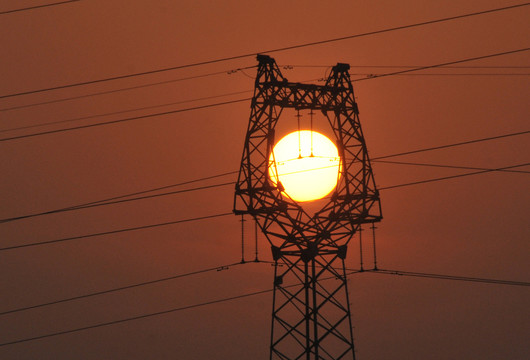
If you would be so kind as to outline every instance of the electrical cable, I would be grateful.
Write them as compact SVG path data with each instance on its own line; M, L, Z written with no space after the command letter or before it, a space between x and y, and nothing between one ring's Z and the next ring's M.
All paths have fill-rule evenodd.
M220 58L171 67L129 74L70 84L9 94L0 95L0 99L32 94L78 86L86 85L121 79L146 75L186 68L234 60L263 54L272 53L296 49L357 38L417 27L459 19L519 8L530 5L530 3L523 3L514 5L497 8L458 15L394 27L362 33L340 37L318 41L305 43L289 46L272 49L260 52L256 52Z
M128 118L79 126L68 128L59 129L35 133L5 138L1 138L0 141L6 141L51 134L100 126L113 124L148 118L153 117L201 109L236 103L245 101L249 101L253 98L246 98L218 103L204 105L200 106L169 111L158 113L150 114ZM472 61L521 52L530 50L530 48L523 48L525 49L520 49L470 58L439 64L421 67L421 68L405 70L398 72L388 73L375 77L369 77L361 78L351 81L360 81L372 79L377 79L386 76L391 76L398 75L405 72L410 72L423 70L429 68L433 68L443 66L450 64Z
M193 102L211 99L222 97L235 95L247 93L251 93L253 90L245 90L243 91L239 91L216 95L214 95L173 102L156 105L146 106L138 108L131 109L99 114L92 115L68 119L30 125L0 130L0 133L46 126L79 121L84 120L101 117L109 116L144 110L159 108L174 105L176 105Z
M171 313L195 308L244 298L253 296L272 292L274 289L266 289L264 290L256 291L239 295L219 299L195 304L147 314L140 315L123 319L97 324L79 328L73 329L52 333L42 335L29 338L12 341L10 342L0 343L0 347L31 341L77 332L122 323ZM283 288L289 288L299 286L301 286L297 284L283 286ZM336 279L335 275L330 277L324 278L322 280ZM357 273L360 271L352 271L346 275Z
M530 174L530 171L521 170L505 169L499 169L483 168L464 166L445 165L437 164L420 163L406 162L396 161L376 160L372 160L374 162L387 164L406 165L428 167L448 168L453 169L473 170L496 171L502 172L521 173L526 173Z
M189 183L196 182L232 174L238 173L238 171L233 171L178 184L168 185L163 187L151 189L125 195L117 196L109 199L101 200L69 207L51 210L43 212L35 213L8 218L0 219L0 223L5 223L29 218L52 214L90 208L128 202L148 199L207 189L237 184L235 181L228 182L186 189L149 195L127 199L127 197L151 192L178 186ZM478 172L455 175L456 177L472 175L478 174L484 172L498 172L530 173L530 171L518 170L511 170L512 168L525 166L528 164L522 164L505 168L484 168L444 165L419 163L400 162L387 161L380 162L402 165L409 165L433 167L438 167L455 169L478 170L482 170ZM439 178L424 181L427 182L443 180L447 178ZM400 184L392 187L402 187L410 184ZM316 169L302 170L296 172L312 171ZM383 187L378 190L384 190ZM376 159L374 162L378 162Z
M507 285L516 286L530 286L530 282L517 281L507 280L489 279L483 278L467 277L447 275L434 274L430 273L424 273L405 271L382 269L375 270L368 270L363 272L379 273L390 275L406 276L415 277L419 277L437 279L451 280L473 282L477 282L491 284Z
M151 224L134 227L118 229L104 232L88 234L64 238L32 243L11 246L0 248L0 251L3 251L35 246L69 241L74 240L100 236L134 231L147 229L164 226L177 224L187 222L197 221L202 220L232 215L232 212L227 212L225 213L221 213L198 217L171 221L160 223Z
M18 12L26 11L40 8L49 7L53 6L66 4L69 3L81 1L82 0L67 0L69 1L64 1L39 5L34 6L30 7L16 9L0 12L0 15L3 15Z
M48 302L35 305L18 308L1 312L0 311L0 316L34 309L43 307L87 298L111 293L154 284L177 279L213 271L221 271L240 264L239 262L190 272L152 280L119 287L81 295Z
M207 77L222 74L233 74L239 71L243 72L244 69L256 68L256 65L255 65L245 67L236 69L228 70L205 74L185 77L171 80L167 80L158 82L139 85L111 90L97 92L75 96L51 100L35 103L21 105L4 108L0 108L0 111L7 111L14 110L36 106L45 105L90 97L109 94L126 91L172 83L176 82ZM166 104L169 105L178 104L188 102L235 94L239 94L244 92L237 92L224 95L220 95L216 96L190 100Z
M530 50L530 48L522 48L520 49L514 50L481 56L469 58L438 64L425 66L413 69L408 69L399 71L368 76L363 78L353 79L350 81L355 82L363 81L368 79L379 78L390 76L402 75L407 73L446 66L449 65L473 61L480 60L493 57L506 55L524 52Z
M42 335L8 342L0 343L0 347L5 346L52 337L101 327L119 324L122 323L157 316L200 307L229 301L272 292L272 289L267 289L265 290L257 291L225 298L195 304L166 310L122 319L103 323L96 324L79 328L73 329L52 333Z
M158 188L152 189L115 197L109 199L97 201L79 205L58 209L15 217L1 219L0 223L4 223L24 219L45 215L76 210L84 209L127 202L148 199L164 196L172 195L189 192L202 190L236 184L235 182L231 182L215 184L198 187L179 190L157 194L148 195L126 199L128 197L165 189L191 183L219 177L235 172L230 172L217 175L211 176L178 184L170 185Z
M437 146L415 150L414 150L387 155L374 157L370 160L378 160L407 155L423 152L442 149L471 144L480 142L487 141L509 137L522 135L530 133L530 130L523 131L511 133L495 136L470 140L465 141L456 143Z
M7 111L14 110L36 106L45 105L95 96L142 88L197 78L226 73L231 74L231 70L213 73L171 80L118 89L58 99L35 103L4 108L0 108L0 111ZM103 116L121 114L129 112L185 103L239 94L253 92L251 90L240 91L205 97L151 106L89 116L38 124L0 130L0 133L5 132L32 128L56 124L83 120ZM410 74L396 74L404 76L530 76L530 73L430 73ZM355 75L361 75L377 77L383 74L363 73L354 73L350 72L350 76ZM244 69L252 68L257 66L251 66L235 70L240 71L246 76L251 77L242 71ZM509 67L483 67L486 68L511 68ZM402 68L406 66L394 66L398 68ZM380 67L388 68L392 66L381 66ZM473 67L468 67L462 66L462 68L475 68ZM527 67L514 67L517 68L529 68ZM410 65L405 67L412 68Z
M52 337L81 331L128 322L155 316L163 315L176 312L200 307L254 296L272 292L274 289L266 289L238 295L180 307L152 313L144 314L136 316L88 326L52 333L45 334L38 336L1 343L0 347ZM421 277L436 279L477 282L489 284L519 286L530 286L529 282L503 280L454 276L423 273L419 273L391 270L367 270L363 271L359 270L351 270L345 275L351 275L357 273L377 273L393 275ZM281 287L288 288L299 286L301 284L292 284ZM335 279L335 276L322 279L323 280Z
M93 118L113 115L168 106L227 96L252 92L251 90L240 91L210 96L174 102L126 110L87 116L38 124L17 127L5 129L1 129L0 133L33 128L90 119ZM18 109L41 105L49 104L77 99L135 89L162 84L178 81L224 73L226 72L219 72L208 74L154 83L108 91L89 94L43 102L4 108L0 109L0 111L5 111ZM468 73L464 74L460 73L436 73L412 74L396 74L406 76L528 76L530 73ZM350 75L373 75L376 77L383 74L353 73L350 72Z
M446 66L443 68L454 69L529 69L530 66L522 66L512 65L508 66L504 65L498 65L494 66ZM418 68L426 65L351 65L350 63L350 68L413 68ZM284 69L289 70L295 68L328 68L330 65L277 65Z
M530 73L424 73L418 74L404 73L394 75L398 76L440 76L438 77L445 76L530 76ZM368 77L380 77L386 74L372 74L360 73L358 74L350 74L353 75L364 75Z
M53 130L30 134L16 136L5 138L1 138L0 141L5 141L14 140L31 137L59 133L74 130L84 129L89 128L108 125L131 121L144 119L153 117L179 113L189 111L214 107L242 102L251 100L251 98L243 98L245 99L240 99L211 104L204 105L188 108L174 110L139 116L132 117L128 118L109 121L105 122L95 123L73 127Z
M493 169L489 169L456 175L447 176L429 179L400 184L377 188L381 191L385 190L403 187L421 184L451 179L469 176L481 174L515 168L520 167L529 166L530 163L525 163L516 165Z
M113 201L127 198L132 196L145 194L147 193L198 182L239 173L237 170L191 180L175 184L168 185L112 197L100 200L47 211L7 218L0 219L0 223L9 222L34 217L50 214L88 208L96 206L110 205L121 201L113 202ZM521 171L513 170L513 167L506 169L501 168L493 169L466 167L431 164L408 163L400 162L394 162L379 160L392 157L430 151L481 142L495 140L508 137L522 135L530 133L530 130L512 133L455 143L432 147L394 154L376 157L370 160L374 162L384 162L400 164L424 166L445 167L461 169L480 170L484 172L502 171L506 172L529 173L526 171ZM176 192L171 192L142 197L141 199L169 195ZM446 179L447 177L444 178L425 180L425 182L432 182ZM456 175L455 177L467 176L477 174L475 173L466 173L468 174ZM394 187L402 187L412 185L413 183L391 186ZM224 186L227 184L235 184L235 182L221 184L214 184L214 186ZM138 198L133 198L126 201L134 201Z
M125 113L156 108L193 102L222 97L247 93L251 93L253 90L244 90L240 91L203 97L162 104L107 113L93 115L69 119L36 124L5 129L1 129L0 133L34 128L72 122L113 115L123 114ZM396 76L530 76L530 73L473 73L459 74L437 73L415 74L407 73L409 74L396 74ZM77 99L84 97L110 93L112 92L123 91L123 89L106 92L98 93L44 102L8 108L0 109L2 111L24 108L32 106L54 103L55 102ZM365 75L370 78L375 78L385 74L350 73L350 75ZM131 89L133 88L127 88L124 90Z
M187 222L225 216L234 214L231 212L216 214L195 218L187 219L155 224L145 225L137 227L125 228L104 232L77 236L40 242L37 242L0 248L0 251L12 250L26 247L30 247L55 243L68 241L111 234L119 233L163 226L186 222ZM513 165L506 167L495 169L490 169L468 173L423 180L378 188L379 191L416 185L433 182L480 174L507 169L525 166L529 166L530 162L525 164ZM167 194L160 194L157 196L163 196ZM230 184L234 184L237 182L232 182Z

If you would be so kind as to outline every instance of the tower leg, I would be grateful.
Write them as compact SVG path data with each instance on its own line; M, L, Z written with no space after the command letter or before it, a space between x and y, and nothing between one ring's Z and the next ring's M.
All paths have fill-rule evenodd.
M319 254L309 259L300 253L296 254L282 254L276 262L275 267L274 296L273 303L270 359L293 360L291 359L318 360L355 359L350 308L344 259L339 257L338 252L333 253Z

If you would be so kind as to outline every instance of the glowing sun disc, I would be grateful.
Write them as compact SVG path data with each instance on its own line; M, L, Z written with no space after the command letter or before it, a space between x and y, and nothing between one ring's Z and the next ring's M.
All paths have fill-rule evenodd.
M340 174L340 159L337 148L329 138L315 131L303 130L293 132L285 136L274 146L273 151L269 158L269 175L275 186L280 181L285 193L298 202L317 200L327 195L336 187Z

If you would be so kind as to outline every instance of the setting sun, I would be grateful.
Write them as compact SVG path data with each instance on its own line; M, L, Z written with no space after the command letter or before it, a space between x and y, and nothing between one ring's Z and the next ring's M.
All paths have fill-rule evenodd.
M300 202L320 199L330 193L335 187L339 178L340 159L337 148L329 138L315 131L304 130L293 132L282 138L275 146L269 158L269 175L274 184L278 183L278 177L283 188L284 192L294 200Z

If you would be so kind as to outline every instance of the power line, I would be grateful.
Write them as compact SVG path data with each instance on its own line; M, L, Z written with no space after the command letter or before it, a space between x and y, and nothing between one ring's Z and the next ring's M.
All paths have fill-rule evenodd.
M473 170L496 171L502 172L521 173L530 173L530 171L519 170L507 169L498 169L484 168L464 166L445 165L437 164L422 163L408 162L395 161L377 160L371 160L374 162L388 164L404 165L417 166L428 167L447 168L454 169Z
M195 308L239 299L272 292L274 289L267 289L243 294L195 304L171 309L163 311L141 315L137 316L93 325L59 332L42 335L30 338L22 339L4 343L0 343L0 347L5 346L52 337L101 327L147 318L171 313ZM299 286L297 283L296 284L283 286L283 288L289 288ZM334 275L333 277L324 278L323 280L335 279ZM351 271L348 275L360 272L358 271Z
M128 194L106 199L78 205L36 213L24 215L8 218L0 219L0 223L5 223L35 217L52 214L90 208L153 198L201 190L226 186L235 184L235 181L227 182L192 188L143 196L132 198L126 198L131 196L138 195L191 183L219 177L231 174L238 173L238 170L224 173L194 180L188 181L184 183L169 185ZM512 170L513 168L527 166L528 164L523 164L512 166L505 168L484 168L444 165L419 163L387 161L381 161L379 162L401 165L408 165L457 169L476 170L481 170L477 172L462 174L446 177L420 181L420 183L444 180L452 178L479 174L485 172L501 172L524 173L530 173L530 171L518 170ZM417 182L412 183L395 185L388 188L410 186ZM316 169L302 170L296 172L312 171ZM387 188L381 188L378 190L383 190ZM378 160L372 160L378 162Z
M57 99L34 103L1 108L0 111L8 111L43 105L53 104L55 103L80 99L90 97L149 87L187 80L222 74L232 74L239 71L248 77L248 75L242 70L256 67L255 65L233 70L229 70L205 74L170 80L163 81L99 92ZM176 102L159 105L133 109L78 118L33 125L0 130L0 132L12 131L68 122L82 120L102 116L119 114L134 111L179 104L196 101L245 93L252 92L252 90L241 91ZM404 76L529 76L530 73L430 73L412 74L396 74ZM500 69L525 68L530 68L525 66L451 66L444 67L445 68L464 68L468 69L487 68ZM357 66L355 67L378 68L414 68L414 66ZM350 76L355 75L363 75L373 77L377 77L384 74L364 73L354 73L350 72ZM296 67L305 67L300 65L296 65Z
M73 122L95 118L121 114L144 110L146 110L181 104L199 101L217 98L222 97L242 94L252 92L252 90L243 90L245 91L240 91L208 96L186 100L179 101L156 105L154 105L137 108L106 113L68 119L36 124L0 130L0 133L18 130L28 129L33 128L58 124L65 123Z
M528 166L530 165L530 163L524 163L522 164L515 165L499 168L493 169L489 169L456 175L441 177L423 180L406 183L384 187L380 187L379 190L385 190L403 187L422 184L427 183L440 181L469 176L487 173L490 172L501 171L514 168Z
M7 141L14 140L31 137L51 134L64 132L69 131L89 128L108 125L125 122L149 118L152 117L161 116L195 110L214 107L246 101L252 100L250 98L240 99L234 100L211 104L204 105L188 108L174 110L139 116L132 117L128 118L109 121L78 126L74 127L52 130L42 132L23 135L5 138L1 138L0 141Z
M422 73L418 74L406 73L399 73L393 75L400 76L436 76L440 77L447 76L530 76L530 73ZM385 74L367 73L354 73L350 75L364 75L368 77L368 78L385 76Z
M421 67L413 69L409 69L393 72L376 75L373 75L362 78L352 79L352 82L357 82L369 79L391 76L401 75L412 72L441 67L454 64L479 60L485 59L493 57L524 52L530 50L530 48L523 48L519 49L481 56L469 58L438 64L426 66Z
M197 182L215 178L234 173L234 172L222 173L224 174L215 175L182 183L170 185L138 192L128 194L114 197L109 199L102 200L64 208L47 211L43 212L24 215L16 217L1 219L0 223L4 223L24 219L45 215L83 209L115 204L147 199L183 193L208 189L230 185L234 184L235 182L222 183L174 191L157 194L147 195L128 199L127 197L138 195L161 190L195 182Z
M113 325L126 322L133 321L155 316L163 315L171 313L200 307L244 298L267 293L272 292L272 289L268 289L264 290L253 292L230 297L223 298L206 302L175 308L163 311L136 316L109 322L101 323L89 326L52 333L29 338L12 341L10 342L0 343L0 347L31 341L67 334L91 329Z
M0 111L8 111L49 104L80 99L90 97L143 88L165 84L192 79L201 78L214 75L223 74L231 74L240 71L248 77L242 70L257 67L255 66L250 66L228 71L224 71L158 82L129 87L122 88L63 98L40 102L15 106L4 108L0 108ZM102 116L113 115L128 112L191 102L202 100L252 92L252 90L245 90L236 92L228 93L169 103L158 105L139 108L123 111L102 114L72 119L20 127L0 130L0 132L12 131L37 127L67 122L87 119ZM428 73L412 74L395 74L405 76L529 76L530 73ZM454 68L530 68L530 67L518 66L509 67L505 66L501 67L488 66L478 67L463 66L459 67L453 67ZM378 77L384 74L364 73L354 73L350 72L350 76L355 75L363 75L371 77ZM387 68L414 68L411 66L364 66L364 67ZM452 68L448 65L447 68Z
M127 78L152 74L174 70L210 64L228 61L254 56L260 53L264 54L284 51L319 45L351 39L379 34L394 31L401 30L459 19L518 8L530 5L530 3L524 3L503 7L470 13L427 21L410 24L389 28L335 38L283 47L268 50L260 52L256 52L215 59L193 63L165 68L130 74L111 77L88 81L28 91L10 94L1 95L0 99L61 89L78 86L86 85Z
M246 98L218 103L204 105L200 106L169 111L158 113L150 114L128 118L79 126L75 127L59 129L35 133L5 138L0 139L0 141L16 140L24 138L57 133L94 127L125 122L159 116L213 107L247 101L251 100L251 98ZM401 74L405 72L410 72L423 70L429 68L433 68L443 66L449 64L459 63L478 60L498 56L521 52L530 50L529 48L515 50L492 54L476 57L459 60L451 62L427 66L415 69L406 70L398 72L382 74L382 75L375 77L368 77L357 79L351 81L359 81L380 78L386 76L392 76Z
M12 246L0 248L0 251L12 250L27 247L64 242L74 240L107 235L127 232L148 229L164 226L177 224L187 222L197 221L202 220L232 215L232 212L225 212L227 213L222 213L192 218L170 221L161 223L151 224L136 227L124 228L103 232L76 236L72 237L51 240L40 242L31 243Z
M444 66L444 68L453 69L529 69L530 66L505 65L485 66L476 66L478 65L470 66ZM426 65L353 65L349 64L351 69L356 68L418 68ZM306 65L289 64L285 65L277 65L283 69L302 68L329 68L329 65Z
M198 101L253 92L250 90L244 90L235 92L228 93L192 99L138 108L114 112L100 114L50 122L12 128L0 130L0 133L19 130L72 122L94 118L120 114L137 111L151 109L173 105L181 104ZM433 73L421 74L414 74L408 73L404 74L400 73L393 73L392 75L401 76L485 76L529 76L530 74L502 73L478 73L456 74ZM80 98L84 97L110 93L125 90L132 89L138 87L130 87L132 88L127 88L110 91L56 100L8 108L0 109L1 111L24 108L31 106L46 104ZM371 79L390 75L392 74L357 74L351 73L351 75L366 75L367 77L362 79ZM6 138L6 140L13 140L16 138ZM151 86L154 84L146 85L147 86ZM434 65L430 67L438 67ZM39 132L37 135L41 135Z
M0 12L0 15L8 14L18 12L31 10L40 8L49 7L53 6L66 4L69 3L81 1L82 0L70 0L66 1L63 1L59 2L51 3L29 7L16 9Z
M242 263L238 262L219 266L171 276L148 281L141 282L129 285L86 294L76 296L48 302L30 306L18 308L6 311L0 312L0 316L29 310L43 307L87 298L111 293L130 289L143 286L150 285L158 283L190 276L209 272L225 270L236 265L240 265Z
M174 184L149 189L94 201L53 210L7 218L0 219L0 223L8 222L50 214L89 208L99 206L109 205L117 203L170 195L182 192L193 191L202 189L204 187L188 189L180 191L156 194L137 198L126 199L132 196L141 195L152 192L203 181L238 173L237 170L191 180ZM421 181L419 183L438 181L452 178L473 175L484 172L507 172L528 173L527 171L513 170L513 167L492 169L468 167L418 163L383 161L382 159L410 154L430 151L481 142L493 140L530 133L530 131L522 131L520 132L512 133L455 143L421 149L373 158L372 161L376 162L411 165L440 167L475 170L482 170L477 172ZM226 183L216 184L204 188L216 187L235 184L235 182L230 182ZM417 183L413 183L401 184L388 187L389 188L409 186ZM524 164L516 166L526 166Z
M234 214L230 212L228 213L221 213L202 217L187 219L155 224L146 225L138 227L125 228L104 232L84 235L66 238L31 243L0 248L0 251L10 250L22 248L49 244L74 240L111 234L120 233L131 231L175 224L180 223L230 215ZM530 165L530 163L526 163L524 164L514 165L506 167L494 169L490 169L468 173L423 180L407 183L383 187L378 188L380 191L404 187L445 180L497 171ZM169 195L172 193L165 193L161 194L157 194L157 196L162 196ZM222 185L234 184L237 182L233 182ZM146 196L145 198L154 197L152 196ZM217 185L213 185L210 187L214 187ZM137 199L131 199L132 201Z
M516 281L508 280L490 279L484 278L466 277L460 276L444 275L428 273L424 273L405 271L393 270L379 269L377 270L369 270L364 272L378 273L382 274L402 276L419 277L435 279L451 280L471 282L477 282L491 284L507 285L516 286L530 286L530 282Z
M274 289L266 289L223 298L219 299L166 310L152 313L144 314L132 317L92 325L38 336L1 343L0 346L5 346L42 339L91 329L119 324L121 323L143 319L150 317L158 316L176 312L230 301L240 299L272 292ZM361 271L359 270L349 271L348 275L359 273L376 273L405 276L423 277L437 279L479 282L483 283L501 285L524 286L530 286L530 283L526 282L503 280L465 277L433 274L408 272L393 270L369 270ZM299 286L299 284L285 285L283 288L289 288ZM322 280L334 279L336 277L330 277Z
M381 156L376 157L370 160L379 160L394 157L413 154L423 152L442 149L475 143L487 141L509 137L522 135L530 133L530 130L523 131L511 133L490 137L482 138L455 143L426 148L393 154Z
M255 65L241 68L210 73L180 78L176 79L157 82L127 87L111 90L96 92L75 96L51 100L36 103L14 106L0 109L0 111L5 111L14 110L36 106L45 105L61 102L75 100L90 97L115 93L125 91L155 86L177 82L207 77L222 74L233 74L239 71L243 73L243 70L258 67ZM167 104L165 105L170 105L212 98L212 97L205 97L203 98ZM237 92L232 94L238 94L243 92ZM218 97L220 96L213 96Z

